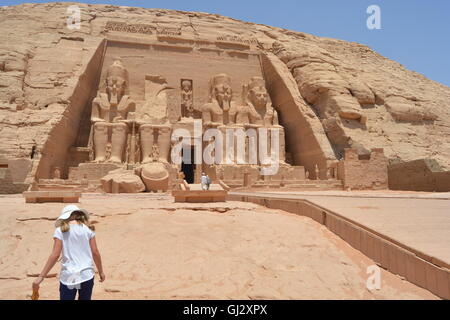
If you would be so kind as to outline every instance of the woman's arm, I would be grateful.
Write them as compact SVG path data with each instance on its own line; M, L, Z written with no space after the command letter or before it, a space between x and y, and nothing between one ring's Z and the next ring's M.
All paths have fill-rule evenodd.
M100 282L103 282L105 279L105 274L104 274L102 265L101 256L97 246L95 236L90 239L90 245L92 253L93 259L97 267L100 278Z
M40 284L44 279L53 267L57 261L60 256L62 249L62 242L60 239L54 238L54 243L52 252L49 257L46 264L36 280L33 283L33 290L38 290Z

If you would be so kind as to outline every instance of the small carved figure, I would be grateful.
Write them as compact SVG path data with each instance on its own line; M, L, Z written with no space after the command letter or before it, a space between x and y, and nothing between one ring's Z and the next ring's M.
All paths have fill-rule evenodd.
M53 179L61 179L61 171L59 167L55 167L53 173Z
M107 143L106 145L105 156L105 160L109 160L111 156L111 143Z
M193 95L192 80L181 79L181 98L182 116L185 117L193 117L194 115L193 100Z
M154 163L155 162L159 160L159 150L158 145L154 144L152 147L152 150L151 157Z

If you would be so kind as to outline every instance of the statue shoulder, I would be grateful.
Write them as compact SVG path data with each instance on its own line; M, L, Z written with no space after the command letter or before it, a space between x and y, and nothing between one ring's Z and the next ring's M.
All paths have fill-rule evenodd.
M218 104L214 102L208 102L203 105L201 111L204 112L210 112L218 114L218 113L222 113L222 110Z
M134 100L128 95L124 95L121 100L122 103L122 101L127 105L135 104Z
M108 97L106 93L101 93L94 98L92 103L95 104L100 105L104 107L105 106L109 106L109 104Z

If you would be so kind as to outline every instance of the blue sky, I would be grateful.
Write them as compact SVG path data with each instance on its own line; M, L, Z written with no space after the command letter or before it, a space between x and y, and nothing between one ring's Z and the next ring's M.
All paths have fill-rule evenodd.
M423 0L349 0L343 1L321 0L262 0L258 1L254 0L172 0L128 1L124 0L110 1L81 1L85 3L103 3L151 8L160 8L215 13L246 21L264 24L308 33L320 36L340 39L365 44L384 56L397 61L409 69L423 74L431 79L450 86L450 1L446 0L427 1ZM366 21L369 15L366 11L367 7L373 4L378 5L381 10L381 30L369 30L366 26ZM13 5L23 3L23 1L10 1L0 0L0 5ZM48 1L29 1L35 3Z

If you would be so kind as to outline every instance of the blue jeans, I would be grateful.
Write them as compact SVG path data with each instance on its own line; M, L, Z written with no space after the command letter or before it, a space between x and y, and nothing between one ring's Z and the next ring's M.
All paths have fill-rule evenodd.
M79 289L75 288L71 289L66 285L65 285L60 282L60 300L75 300L75 297L78 290L78 300L91 300L92 293L94 284L94 278L91 278L93 279L80 283L79 288Z

